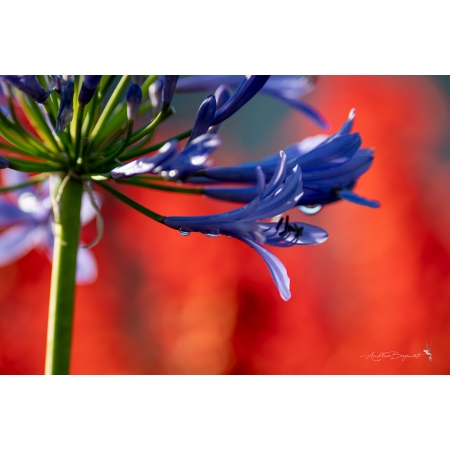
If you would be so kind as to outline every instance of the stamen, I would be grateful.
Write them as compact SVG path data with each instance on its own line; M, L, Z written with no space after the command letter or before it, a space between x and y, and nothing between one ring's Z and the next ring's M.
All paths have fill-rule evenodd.
M282 224L284 220L284 219L285 218L281 217L276 226L276 230L278 231Z

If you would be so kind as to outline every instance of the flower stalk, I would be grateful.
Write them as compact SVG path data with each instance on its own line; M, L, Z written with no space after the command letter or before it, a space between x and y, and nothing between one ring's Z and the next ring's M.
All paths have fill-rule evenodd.
M54 228L55 235L48 324L45 374L69 374L73 321L75 289L75 279L80 230L80 216L83 187L81 182L73 178L69 178L62 191L59 203L59 210L54 216L59 218L59 224L55 218Z

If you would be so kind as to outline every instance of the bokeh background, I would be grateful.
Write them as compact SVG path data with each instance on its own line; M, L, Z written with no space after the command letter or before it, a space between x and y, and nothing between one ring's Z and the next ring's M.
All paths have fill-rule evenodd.
M358 182L355 192L380 201L382 207L376 210L342 202L325 207L315 217L293 212L294 218L318 225L329 231L329 240L322 245L287 249L272 249L284 263L291 279L292 299L283 302L262 259L251 248L236 240L223 237L214 240L198 234L185 237L146 218L102 191L105 228L103 239L93 250L99 265L99 277L94 284L77 288L71 374L449 374L450 366L450 80L446 77L406 76L320 76L315 90L304 99L321 111L331 124L330 132L336 132L354 106L357 111L354 131L361 132L363 146L376 148L374 166ZM43 374L44 365L49 287L51 266L43 251L34 250L18 262L0 269L0 374ZM223 142L214 159L217 164L236 163L268 155L306 137L324 133L300 114L261 94L224 124L220 132ZM180 215L212 214L232 209L234 205L193 196L151 191L141 188L123 188L128 196L163 214ZM204 94L175 95L174 104L179 114L158 132L157 140L189 128ZM391 351L412 355L421 352L432 340L433 364L427 358L372 361L360 356ZM87 241L97 234L93 222L82 231Z

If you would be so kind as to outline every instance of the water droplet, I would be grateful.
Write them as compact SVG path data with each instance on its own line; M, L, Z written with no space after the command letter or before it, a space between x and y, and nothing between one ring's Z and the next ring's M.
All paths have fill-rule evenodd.
M181 228L180 227L179 231L182 236L189 236L191 232L188 230Z
M206 236L214 238L215 237L217 237L221 235L219 232L213 231L208 232L204 233Z
M297 207L299 208L298 209L304 213L310 215L316 214L322 209L322 205L311 205L305 206L306 205L301 205Z

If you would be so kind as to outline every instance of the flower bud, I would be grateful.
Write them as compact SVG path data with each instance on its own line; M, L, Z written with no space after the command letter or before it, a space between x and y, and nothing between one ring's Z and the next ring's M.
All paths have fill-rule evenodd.
M164 103L163 109L167 110L172 100L176 87L177 82L179 77L178 75L165 75L164 78L163 105Z
M78 100L79 104L85 106L91 101L100 82L103 75L85 75L79 94Z
M137 83L132 83L128 90L126 98L127 106L127 114L128 120L135 120L137 116L138 110L142 100L142 92L140 87Z
M152 107L152 114L154 118L161 111L162 107L162 96L163 84L162 80L158 79L150 85L149 90L149 96Z
M57 121L55 129L58 132L62 132L72 120L73 116L73 107L74 85L74 81L73 76L64 76L60 79L61 83L61 101L60 106L57 117Z

